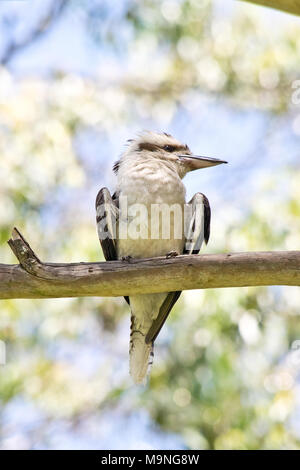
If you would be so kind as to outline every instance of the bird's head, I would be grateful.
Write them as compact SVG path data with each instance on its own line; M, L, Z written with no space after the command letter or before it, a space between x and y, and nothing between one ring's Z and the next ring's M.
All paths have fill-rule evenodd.
M169 134L148 131L141 134L135 139L128 141L128 145L126 151L120 161L115 164L114 169L116 173L123 160L149 161L158 162L166 165L176 171L181 178L189 171L215 166L223 163L227 163L226 161L208 157L194 155L187 145L182 143Z

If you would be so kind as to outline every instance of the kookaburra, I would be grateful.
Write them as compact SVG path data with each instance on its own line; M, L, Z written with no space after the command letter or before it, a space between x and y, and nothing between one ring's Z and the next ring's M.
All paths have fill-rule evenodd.
M144 132L135 139L129 140L126 149L113 168L117 178L117 188L112 197L107 188L100 189L96 199L97 227L102 248L106 260L123 260L127 263L132 258L145 258L183 254L198 254L203 241L208 242L210 233L210 208L208 200L202 193L197 193L187 205L185 199L186 191L182 178L190 171L226 163L222 160L194 155L188 147L166 133ZM169 314L182 292L176 292L136 295L125 298L131 309L130 358L130 373L135 383L144 383L149 366L152 362L154 342Z

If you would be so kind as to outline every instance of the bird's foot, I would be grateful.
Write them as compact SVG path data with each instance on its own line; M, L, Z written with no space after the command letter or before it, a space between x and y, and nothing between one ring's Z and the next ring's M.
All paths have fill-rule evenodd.
M178 256L179 254L179 253L175 251L171 251L166 254L166 259L172 258Z
M128 263L132 260L132 256L128 255L129 256L122 257L122 261L128 262Z

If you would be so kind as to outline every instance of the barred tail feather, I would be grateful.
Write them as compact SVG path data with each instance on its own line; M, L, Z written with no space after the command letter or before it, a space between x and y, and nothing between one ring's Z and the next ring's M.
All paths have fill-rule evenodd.
M130 374L135 384L145 383L148 372L149 373L153 360L153 344L145 344L145 336L139 331L133 331L131 335L130 348Z

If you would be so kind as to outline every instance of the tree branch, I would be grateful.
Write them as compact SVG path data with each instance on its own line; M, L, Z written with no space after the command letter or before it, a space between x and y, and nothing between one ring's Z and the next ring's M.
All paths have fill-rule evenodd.
M300 251L274 252L260 252L190 256L186 255L168 259L164 257L148 259L136 259L128 261L121 261L90 263L51 264L41 262L17 229L13 229L12 239L8 242L19 261L21 265L10 265L0 264L0 299L25 298L48 298L98 296L117 296L175 291L180 290L252 286L281 285L300 286Z
M242 0L252 3L284 11L292 14L299 15L300 15L300 0Z

